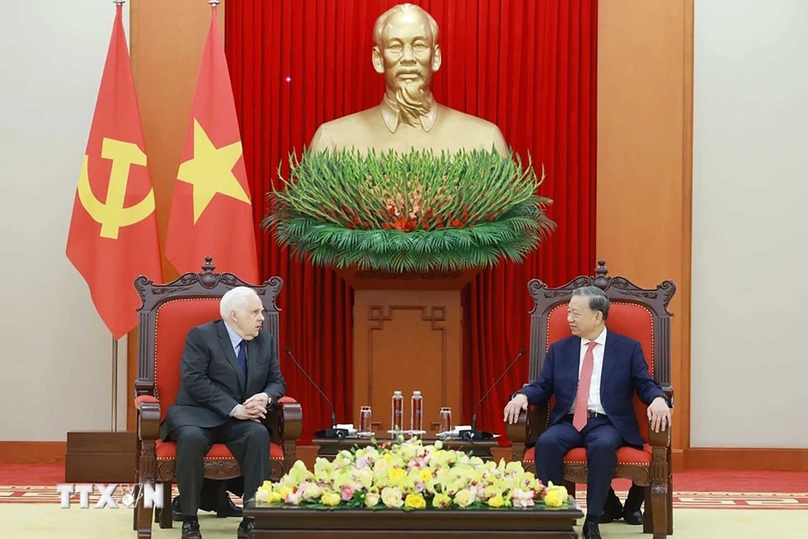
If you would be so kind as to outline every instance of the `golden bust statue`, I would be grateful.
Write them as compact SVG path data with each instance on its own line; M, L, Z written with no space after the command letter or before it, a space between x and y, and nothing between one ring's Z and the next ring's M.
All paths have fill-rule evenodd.
M441 66L441 51L437 43L438 27L432 16L420 7L410 4L400 4L388 10L377 19L374 27L372 60L375 71L384 75L386 88L382 101L378 106L322 124L315 133L311 143L311 151L318 152L331 148L337 150L354 148L364 153L371 148L382 152L393 150L404 153L414 149L433 149L436 153L445 150L452 153L461 150L496 150L502 155L508 155L508 147L498 127L492 123L438 104L433 97L430 88L432 76Z

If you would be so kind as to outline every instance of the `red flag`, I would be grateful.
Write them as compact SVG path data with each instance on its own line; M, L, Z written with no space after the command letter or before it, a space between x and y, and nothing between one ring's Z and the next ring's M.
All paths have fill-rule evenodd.
M180 273L199 271L206 255L212 256L218 271L231 272L247 282L258 284L256 244L250 193L243 156L236 110L222 40L218 29L217 8L213 5L209 30L201 62L183 154L174 189L166 242L166 256Z
M137 325L137 313L141 300L133 285L134 279L141 274L161 280L162 275L153 190L147 166L147 158L127 46L122 23L122 7L118 4L109 47L74 203L66 251L67 256L88 284L95 307L116 341Z

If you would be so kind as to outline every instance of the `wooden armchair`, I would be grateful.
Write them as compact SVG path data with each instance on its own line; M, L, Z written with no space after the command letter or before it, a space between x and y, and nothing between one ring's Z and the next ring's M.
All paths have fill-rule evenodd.
M604 260L600 260L594 276L580 276L564 286L552 289L538 279L528 282L528 290L534 301L534 307L531 313L530 380L537 378L541 371L544 358L551 344L570 335L567 320L567 304L575 288L593 285L605 291L611 302L607 326L611 330L639 341L651 374L673 402L673 392L670 382L671 363L670 344L670 314L667 307L676 289L674 282L666 280L653 289L641 289L623 277L609 277ZM614 476L630 479L635 483L646 487L644 533L653 533L654 539L661 539L672 533L672 485L670 429L655 433L650 428L645 406L635 394L634 406L642 437L647 442L642 451L625 446L617 451L618 464ZM512 459L522 461L526 469L535 469L534 446L537 439L547 427L551 406L529 406L527 413L522 413L518 423L508 426L507 435L512 444ZM571 494L575 494L575 483L586 483L587 471L586 451L582 448L570 450L564 460L564 479Z
M144 275L136 279L135 286L142 298L138 327L138 377L135 384L135 404L137 412L138 446L139 459L137 473L139 485L163 483L163 504L155 516L161 528L172 528L171 488L175 475L176 443L159 440L159 429L167 410L174 401L180 386L180 363L187 334L195 326L220 318L219 301L224 293L237 286L251 286L229 273L214 273L215 266L208 256L201 273L187 273L169 284L155 284ZM271 431L271 479L278 480L296 461L296 443L302 431L302 407L292 398L284 397L269 411L264 422ZM241 476L240 466L224 444L214 444L204 460L205 477L212 479L230 479ZM259 287L253 287L262 299L265 319L263 330L272 334L278 347L279 327L279 311L275 302L283 283L279 277L273 277ZM139 538L151 538L152 508L147 508L141 498L135 507L134 524ZM219 515L225 515L226 495L223 482L219 498Z

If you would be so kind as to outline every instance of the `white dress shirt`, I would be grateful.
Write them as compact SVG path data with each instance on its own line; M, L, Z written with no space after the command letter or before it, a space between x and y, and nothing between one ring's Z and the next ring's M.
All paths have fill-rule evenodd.
M607 331L605 327L598 337L593 341L598 344L593 348L594 366L590 384L588 403L588 410L606 415L606 413L601 403L600 392L604 353ZM579 381L586 351L590 340L581 338L578 375L579 375ZM575 400L574 400L568 413L574 413L575 407Z

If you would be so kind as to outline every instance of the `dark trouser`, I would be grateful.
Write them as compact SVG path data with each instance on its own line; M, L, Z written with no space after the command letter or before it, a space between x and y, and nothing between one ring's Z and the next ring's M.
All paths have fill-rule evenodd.
M217 506L219 489L221 484L225 482L225 489L239 497L243 497L244 487L244 476L223 481L205 478L202 483L199 508L204 510L215 511Z
M570 449L583 446L586 450L588 466L587 491L587 515L597 517L602 514L617 463L616 450L621 447L628 445L606 416L599 416L589 419L587 424L580 433L572 424L572 415L567 415L560 421L545 431L536 442L535 451L536 475L545 484L550 481L558 485L563 484L563 458Z
M183 517L195 517L199 508L204 476L203 460L213 443L225 443L235 458L240 464L244 479L244 501L253 498L258 488L270 475L270 435L265 426L258 422L229 419L226 423L210 429L193 426L180 427L169 434L169 439L177 442L176 469L176 478L179 491Z

